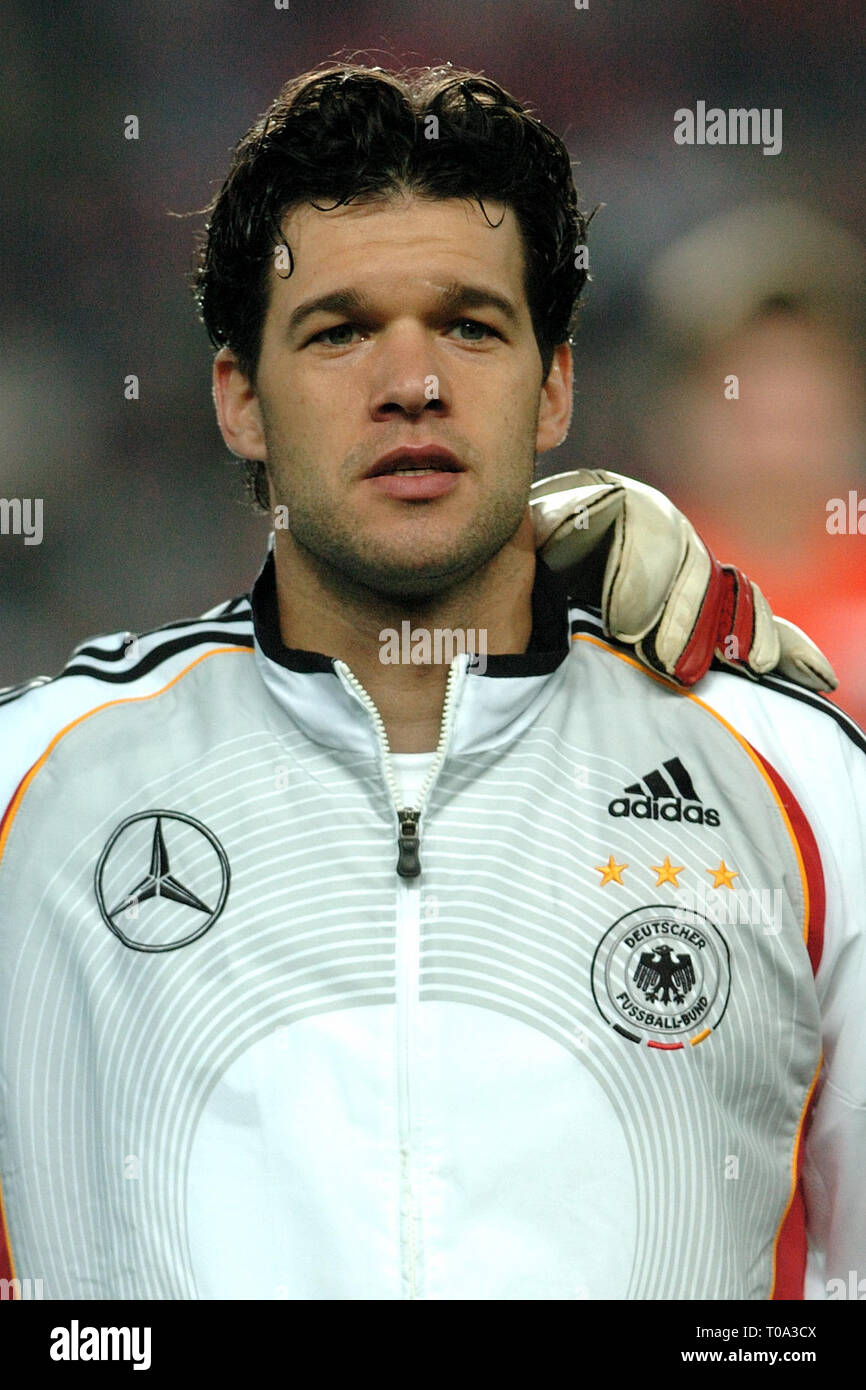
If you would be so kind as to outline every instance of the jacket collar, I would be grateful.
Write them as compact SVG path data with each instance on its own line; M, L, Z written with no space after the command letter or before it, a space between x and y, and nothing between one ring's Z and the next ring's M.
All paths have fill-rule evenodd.
M460 666L451 751L468 751L510 740L532 722L558 682L551 680L562 666L571 647L566 585L539 559L532 594L532 633L525 653L487 656L486 671L469 670L467 657L455 657ZM272 534L268 553L250 594L255 654L258 671L272 696L315 741L338 747L370 748L370 735L376 743L372 721L340 678L334 659L321 653L284 646L280 633Z

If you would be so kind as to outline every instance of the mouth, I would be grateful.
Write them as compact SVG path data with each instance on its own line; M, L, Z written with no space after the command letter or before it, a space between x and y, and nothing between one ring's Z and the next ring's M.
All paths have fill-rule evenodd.
M381 456L364 475L365 479L388 476L422 476L437 473L457 473L465 471L463 466L455 454L442 446L431 444L421 444L410 446L401 446Z
M444 447L432 444L420 444L413 446L401 446L380 457L364 475L364 481L369 482L377 492L395 501L411 503L430 502L451 492L458 484L460 477L466 470L456 455Z

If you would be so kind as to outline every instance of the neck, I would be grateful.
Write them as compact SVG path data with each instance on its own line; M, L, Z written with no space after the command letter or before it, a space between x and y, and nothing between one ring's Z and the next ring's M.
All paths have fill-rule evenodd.
M535 575L535 548L529 511L517 533L480 571L445 592L429 598L396 599L370 591L321 566L312 556L298 547L288 531L276 531L274 553L281 638L286 646L315 651L345 660L373 700L382 716L392 751L402 753L433 751L437 746L448 673L448 638L440 645L446 659L436 662L435 631L475 635L475 651L487 655L525 652L532 630L531 596ZM402 641L396 662L393 642L389 653L381 634L388 628L400 635L407 620L413 633L427 633L433 659L423 664L408 663Z

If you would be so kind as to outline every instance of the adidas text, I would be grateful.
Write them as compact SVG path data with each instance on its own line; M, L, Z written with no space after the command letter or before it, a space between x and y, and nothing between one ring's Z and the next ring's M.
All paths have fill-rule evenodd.
M720 825L719 811L691 802L683 803L680 797L662 800L648 797L636 798L620 797L612 800L608 805L608 812L615 817L628 817L677 822L681 821L715 827Z

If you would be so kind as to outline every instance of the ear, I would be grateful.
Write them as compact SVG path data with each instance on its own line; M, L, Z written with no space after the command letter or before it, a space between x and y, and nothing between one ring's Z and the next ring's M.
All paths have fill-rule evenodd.
M216 353L213 364L212 391L220 430L227 447L237 456L252 460L267 461L267 451L261 411L257 395L248 378L241 369L234 353L225 346Z
M567 342L556 346L548 377L542 385L536 443L536 452L541 453L551 449L562 443L569 430L572 413L573 366L570 346Z

